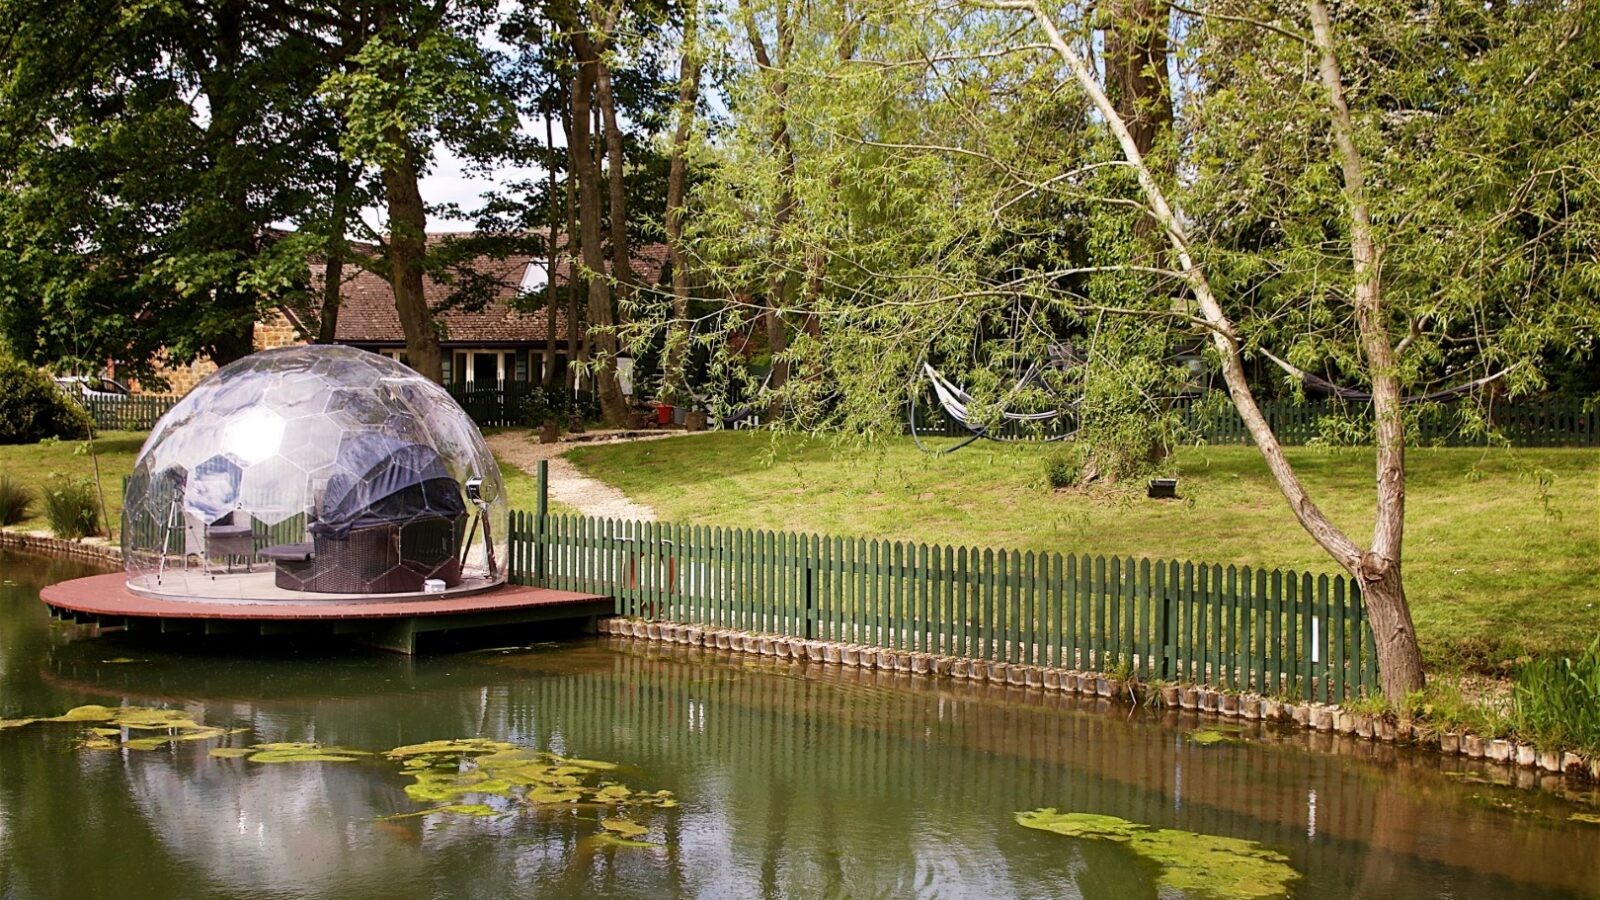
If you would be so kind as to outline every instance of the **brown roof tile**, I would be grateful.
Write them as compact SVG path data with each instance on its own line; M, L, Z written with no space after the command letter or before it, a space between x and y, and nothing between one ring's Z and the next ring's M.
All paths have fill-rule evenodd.
M530 313L511 308L529 264L545 265L545 256L514 255L503 258L481 258L472 264L473 271L493 279L495 296L478 311L455 307L439 311L436 316L444 331L444 345L544 342L550 332L542 302ZM340 343L404 344L404 337L394 305L393 292L388 280L366 269L346 265L336 337ZM658 283L666 260L666 247L658 243L635 249L634 275L645 284ZM425 278L424 293L436 310L445 303L455 285ZM558 287L567 284L571 273L571 258L558 254L555 277ZM557 340L563 340L567 332L564 297L556 312ZM320 262L312 264L312 286L320 292L325 267Z

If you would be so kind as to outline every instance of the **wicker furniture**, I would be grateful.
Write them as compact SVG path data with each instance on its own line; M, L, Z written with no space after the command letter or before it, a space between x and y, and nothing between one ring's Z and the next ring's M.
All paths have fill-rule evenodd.
M266 547L260 555L275 562L275 586L289 591L371 594L421 592L425 580L436 577L450 587L460 584L462 572L456 554L464 534L466 515L451 517L425 517L402 525L386 524L352 529L343 537L313 529L312 542Z

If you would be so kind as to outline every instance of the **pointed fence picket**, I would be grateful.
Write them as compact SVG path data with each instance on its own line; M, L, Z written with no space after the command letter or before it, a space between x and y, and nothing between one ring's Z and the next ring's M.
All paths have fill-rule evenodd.
M737 528L615 520L515 511L510 519L511 577L516 582L611 596L621 616L1027 665L1046 665L1327 702L1374 693L1377 687L1373 637L1358 587L1347 577L1177 561L956 547Z

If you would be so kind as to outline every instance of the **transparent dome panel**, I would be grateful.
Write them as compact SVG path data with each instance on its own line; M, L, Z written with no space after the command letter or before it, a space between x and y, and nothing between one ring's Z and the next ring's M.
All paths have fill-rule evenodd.
M130 590L167 597L230 601L340 599L361 595L387 598L480 590L505 582L508 510L501 474L477 427L446 391L391 358L340 346L307 346L265 351L227 365L200 383L159 421L142 448L125 491L122 542Z

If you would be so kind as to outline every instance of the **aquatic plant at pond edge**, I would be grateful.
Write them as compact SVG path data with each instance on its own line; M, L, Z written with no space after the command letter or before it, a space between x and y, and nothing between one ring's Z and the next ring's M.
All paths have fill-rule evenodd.
M1016 813L1016 821L1023 826L1080 839L1107 841L1122 844L1134 853L1161 867L1157 885L1189 896L1231 900L1261 900L1286 896L1291 884L1300 877L1284 855L1252 841L1177 830L1156 828L1113 816L1079 813L1062 813L1053 808Z
M43 503L47 521L56 537L68 540L74 540L98 533L99 527L98 502L94 483L87 479L77 479L53 474L42 491Z
M9 476L0 476L0 526L8 526L16 524L28 518L32 512L33 495L23 484Z
M1519 735L1547 748L1567 748L1590 753L1600 752L1600 639L1598 639L1577 657L1540 657L1525 664L1518 670L1514 691L1514 722Z

